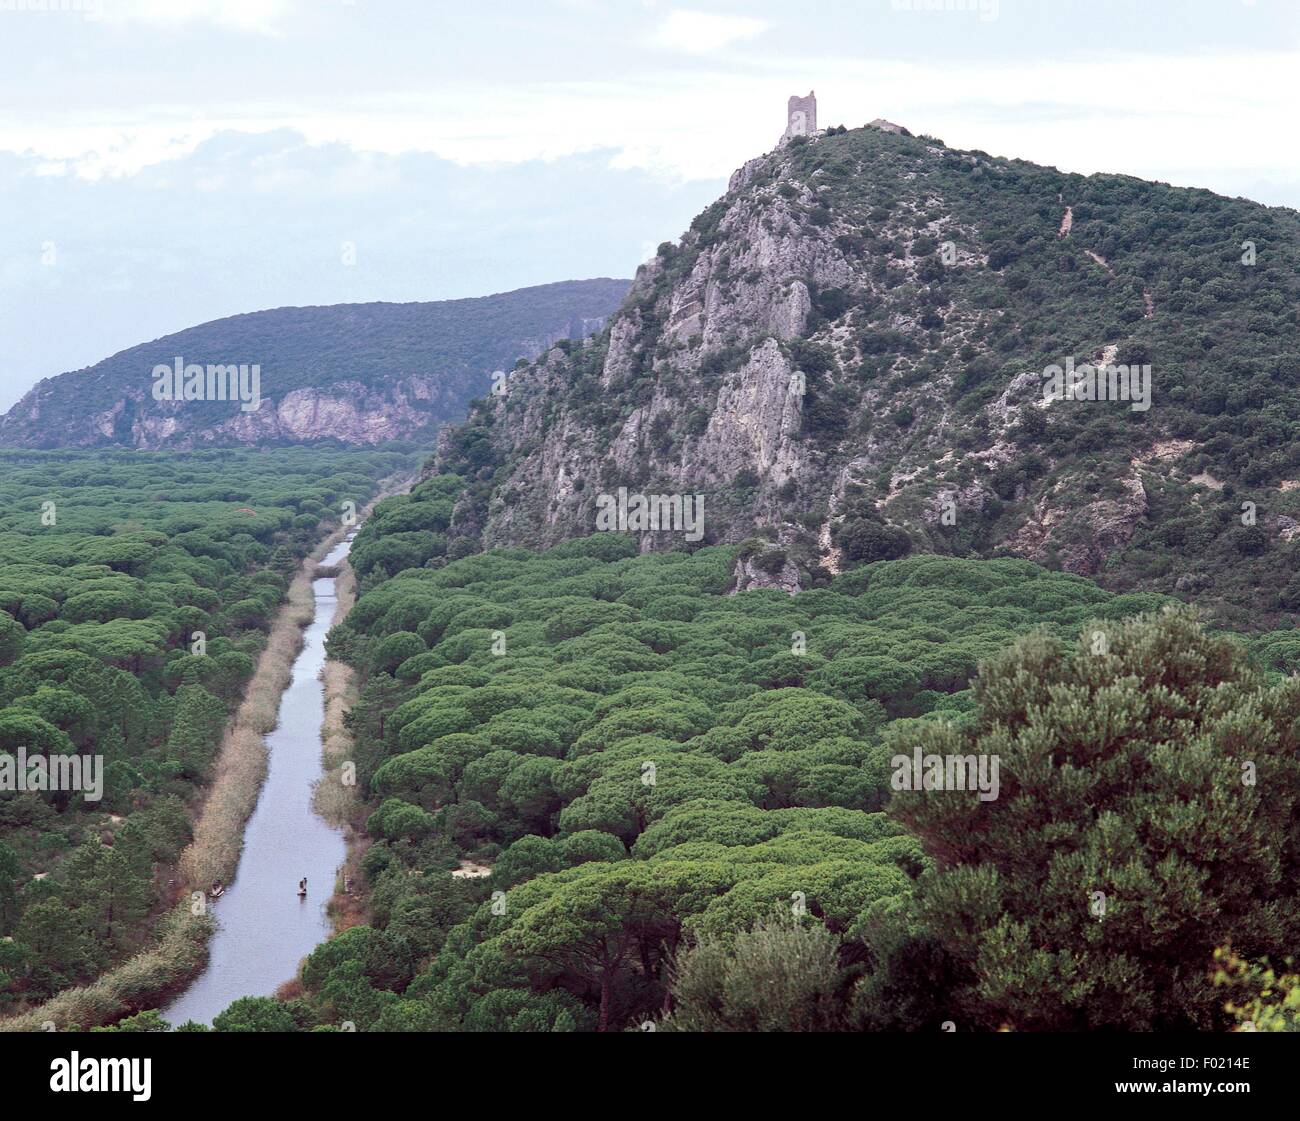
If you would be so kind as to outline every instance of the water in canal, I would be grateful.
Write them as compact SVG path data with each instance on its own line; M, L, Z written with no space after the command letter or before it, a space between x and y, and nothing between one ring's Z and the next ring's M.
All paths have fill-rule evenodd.
M281 698L278 727L266 737L269 757L267 777L245 831L243 848L235 879L211 908L217 923L206 968L187 990L163 1009L162 1016L174 1026L190 1020L208 1023L239 996L270 995L284 982L295 977L301 960L332 931L325 910L345 855L344 835L317 815L311 806L313 786L323 773L320 732L324 714L323 684L318 678L325 661L324 641L335 609L335 581L333 577L314 580L315 619L305 630L303 647L294 664L292 680ZM339 543L320 563L336 566L347 554L351 540ZM306 877L307 897L299 898L298 883Z

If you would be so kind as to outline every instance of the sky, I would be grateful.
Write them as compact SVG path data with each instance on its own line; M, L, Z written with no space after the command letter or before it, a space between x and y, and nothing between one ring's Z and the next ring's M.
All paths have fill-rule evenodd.
M140 342L219 316L283 305L460 298L564 279L631 275L659 242L678 236L743 161L770 149L783 131L787 96L817 90L820 124L857 126L880 116L958 146L1084 172L1112 171L1300 207L1300 147L1293 115L1300 96L1300 0L528 0L0 0L0 402L4 409L40 378L81 367Z

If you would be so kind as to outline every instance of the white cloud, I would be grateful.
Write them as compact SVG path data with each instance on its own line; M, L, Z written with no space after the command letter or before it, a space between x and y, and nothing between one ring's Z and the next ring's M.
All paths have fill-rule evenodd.
M184 155L204 139L224 130L258 133L291 128L317 144L340 142L362 152L432 152L466 166L550 159L595 149L610 151L614 167L648 169L674 179L717 179L773 145L784 130L786 96L817 88L821 124L855 126L880 116L950 143L1086 173L1102 169L1257 197L1267 203L1296 205L1300 150L1279 140L1292 132L1293 75L1300 70L1300 51L1281 49L1271 52L1198 54L1193 56L1117 55L1075 66L1051 59L1016 65L762 54L749 58L742 73L709 61L697 67L634 71L617 80L495 81L474 86L471 99L439 77L398 90L324 94L307 90L301 99L244 97L237 88L204 102L180 97L123 109L42 103L43 115L0 113L0 151L29 152L84 178L123 176Z
M694 54L712 53L736 42L756 37L770 26L766 21L750 17L722 15L684 10L678 10L670 13L657 29L653 39L656 44L671 49Z
M205 24L229 30L267 35L279 35L285 18L292 13L297 0L100 0L102 7L102 20L107 23L132 23L179 27L191 24Z

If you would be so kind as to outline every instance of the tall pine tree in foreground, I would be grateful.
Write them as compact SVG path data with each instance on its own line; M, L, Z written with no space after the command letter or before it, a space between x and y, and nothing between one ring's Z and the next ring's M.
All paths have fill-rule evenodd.
M1000 793L992 802L958 791L899 791L891 811L919 836L938 865L907 912L878 915L874 940L877 968L858 993L865 1026L919 1028L928 1020L954 1020L959 1030L1221 1029L1231 1025L1222 988L1213 985L1215 947L1229 946L1244 959L1281 959L1300 947L1300 678L1271 684L1251 667L1234 641L1206 633L1188 611L1179 610L1086 628L1076 648L1066 649L1046 636L1033 635L984 667L974 688L978 707L967 725L913 725L897 738L898 753L997 756Z

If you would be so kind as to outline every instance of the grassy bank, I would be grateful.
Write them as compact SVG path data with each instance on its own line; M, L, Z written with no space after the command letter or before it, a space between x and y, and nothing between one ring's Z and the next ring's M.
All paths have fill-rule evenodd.
M336 932L366 921L366 906L361 891L360 863L368 844L363 825L366 809L355 783L355 771L351 762L354 744L343 718L359 696L354 669L337 659L327 659L321 673L324 694L325 712L321 733L324 774L314 790L314 807L327 821L343 830L348 854L328 909ZM339 568L335 585L336 607L330 626L336 625L344 619L356 601L356 576L345 561Z
M166 914L160 924L158 940L155 945L87 985L66 990L33 1010L0 1022L0 1032L75 1031L110 1023L140 1010L157 1006L164 998L182 989L202 970L207 958L207 944L213 925L207 914L194 915L188 899Z

